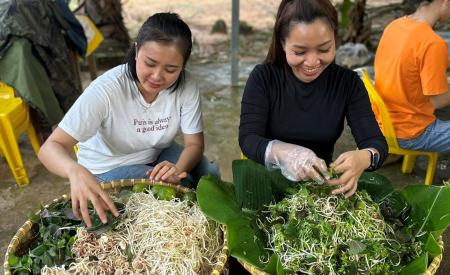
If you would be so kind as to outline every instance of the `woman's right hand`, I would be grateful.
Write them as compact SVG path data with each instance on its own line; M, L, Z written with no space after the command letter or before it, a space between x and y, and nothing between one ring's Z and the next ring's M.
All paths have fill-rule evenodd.
M313 151L307 148L298 145L282 142L278 140L274 140L269 143L266 149L265 165L270 169L279 168L284 176L291 181L301 181L311 179L322 184L329 178L325 161L317 157Z
M180 171L176 165L168 161L161 161L163 162L159 163L152 168L147 171L147 175L151 181L157 181L155 182L162 181L177 184L183 179L187 177L187 172L183 171Z
M82 218L85 223L89 228L92 224L88 212L88 203L91 201L98 216L103 223L107 223L106 211L111 211L116 217L119 214L114 204L107 193L102 190L93 174L71 157L73 150L73 146L79 142L58 126L41 147L38 156L42 163L53 173L62 177L69 179L70 183L72 207L74 215L78 218Z
M88 227L93 226L88 211L88 203L91 202L102 223L106 224L107 220L106 211L110 211L116 218L119 214L113 202L107 193L101 188L94 175L84 167L76 163L72 169L70 169L69 178L70 183L72 207L75 217L81 218Z

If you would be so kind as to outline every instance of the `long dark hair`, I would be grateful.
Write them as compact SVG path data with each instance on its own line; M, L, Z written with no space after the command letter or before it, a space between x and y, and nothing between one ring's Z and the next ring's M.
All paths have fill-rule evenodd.
M127 64L126 69L127 76L136 81L139 82L136 71L136 61L135 59L136 53L145 42L153 41L165 44L175 44L183 56L183 67L179 77L171 87L173 91L183 85L185 80L185 66L190 56L192 48L192 35L189 26L175 13L156 13L148 18L141 27L138 33L135 44L130 47L124 61L125 64Z
M320 19L324 20L333 29L335 37L336 37L338 30L338 15L336 9L329 0L282 0L279 6L277 14L269 50L264 63L273 64L279 66L287 65L287 63L282 45L289 34L293 24L301 23L305 23L309 24L314 22L315 20Z

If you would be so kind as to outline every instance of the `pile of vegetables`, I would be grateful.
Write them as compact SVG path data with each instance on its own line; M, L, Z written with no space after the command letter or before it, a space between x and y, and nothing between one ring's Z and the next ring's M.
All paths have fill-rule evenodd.
M290 274L294 273L319 274L421 274L426 271L433 258L442 254L439 238L450 223L450 186L426 186L422 184L407 186L397 191L386 178L376 173L364 173L358 184L358 192L347 200L341 195L331 195L331 187L304 182L296 183L288 181L277 171L268 172L263 166L249 160L235 160L233 164L233 184L225 182L213 177L203 177L200 181L197 190L197 198L202 211L210 218L227 226L230 254L240 260L270 274Z
M366 191L356 192L354 196L346 199L341 195L332 195L330 187L309 182L288 190L288 194L281 202L270 204L261 214L258 220L260 229L266 233L268 249L274 252L278 257L284 270L288 273L300 272L306 274L331 274L358 273L391 274L399 271L399 267L421 255L420 241L403 242L396 237L394 228L383 219L378 206L370 197Z
M113 197L121 215L116 220L112 215L108 217L109 224L102 224L91 207L92 227L87 229L71 215L70 201L55 203L42 210L32 230L47 233L41 234L22 247L29 247L28 251L17 251L16 255L9 255L9 264L13 274L112 274L116 272L123 274L149 273L154 274L209 274L217 263L223 244L223 238L220 226L215 222L207 219L195 202L195 193L191 192L177 194L174 188L163 186L154 186L150 192L145 185L135 185L132 190L124 190ZM55 243L54 248L48 245ZM49 213L54 217L49 219Z
M19 247L14 255L9 255L8 260L9 265L13 274L41 274L41 268L45 266L66 265L70 264L73 260L71 249L74 242L75 242L76 228L81 225L81 222L73 216L71 209L71 201L64 201L55 203L46 208L41 207L40 215L32 213L29 218L33 223L31 230L31 237Z

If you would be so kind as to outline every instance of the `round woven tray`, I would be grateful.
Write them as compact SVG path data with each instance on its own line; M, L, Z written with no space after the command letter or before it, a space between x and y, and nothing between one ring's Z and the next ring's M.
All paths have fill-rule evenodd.
M18 230L10 242L5 255L4 264L4 275L10 275L11 273L8 261L9 255L14 254L23 242L31 238L31 230L33 223L28 219ZM161 182L152 182L146 179L132 179L128 180L109 181L101 184L102 189L107 190L117 190L124 187L129 187L138 184L146 184L152 186L158 185L163 186L168 186L174 188L179 193L184 193L192 190L182 186ZM228 249L226 232L225 228L222 228L224 245L218 257L218 260L211 273L213 275L217 275L225 273L225 265L228 259L229 254ZM70 196L64 195L57 199L53 200L53 203L70 200ZM44 206L44 208L48 208L50 204ZM36 213L39 214L40 210Z
M430 264L427 269L423 274L424 275L431 275L435 274L440 265L441 261L442 261L443 253L441 253L441 254L434 258ZM260 270L256 267L251 264L244 261L238 260L241 265L248 271L253 275L267 275L269 274L265 272ZM441 249L443 252L443 246L444 244L441 237L438 242Z

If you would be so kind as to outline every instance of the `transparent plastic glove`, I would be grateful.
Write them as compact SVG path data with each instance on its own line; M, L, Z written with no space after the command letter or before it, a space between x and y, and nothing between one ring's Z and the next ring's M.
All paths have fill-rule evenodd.
M321 184L330 178L327 172L327 167L325 161L317 157L313 151L307 148L298 145L282 142L278 140L272 140L267 146L265 154L265 165L268 170L280 169L283 176L292 181L302 181L311 179Z

